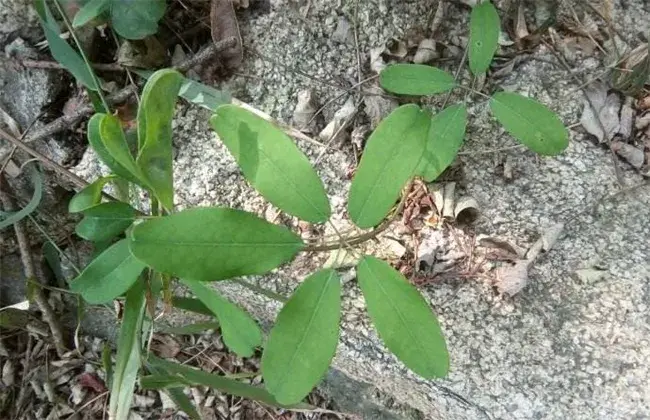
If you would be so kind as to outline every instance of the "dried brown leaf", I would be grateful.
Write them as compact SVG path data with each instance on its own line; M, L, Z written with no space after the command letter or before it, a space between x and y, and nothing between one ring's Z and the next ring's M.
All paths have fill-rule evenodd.
M160 357L165 359L174 358L180 353L181 349L179 342L169 335L161 335L157 334L153 336L153 340L151 344L151 348L154 353Z
M517 18L515 26L515 35L519 41L520 40L530 35L529 31L528 31L525 19L523 2L520 2L518 7Z
M99 394L107 391L106 385L105 385L104 381L99 378L93 373L85 372L78 377L78 384L85 388L90 389Z
M211 7L211 33L213 42L217 43L223 40L231 37L235 37L237 41L235 46L221 52L221 56L225 65L229 69L235 69L239 67L243 60L243 54L242 41L236 16L232 0L212 0Z
M496 274L497 276L496 285L500 293L510 295L508 296L513 296L521 291L528 284L528 266L529 264L527 260L519 260L513 265L505 265L498 268Z

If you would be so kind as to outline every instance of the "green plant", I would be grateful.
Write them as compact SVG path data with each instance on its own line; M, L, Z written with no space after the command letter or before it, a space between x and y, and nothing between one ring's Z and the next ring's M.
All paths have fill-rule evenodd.
M142 39L147 36L155 34L158 30L158 22L164 15L166 8L166 0L88 0L76 14L73 21L73 25L76 29L94 20L103 19L110 20L111 25L116 32L121 36L128 39Z
M184 78L174 70L161 70L150 75L143 92L137 118L137 153L133 155L118 119L109 114L97 113L88 123L88 141L113 174L98 180L78 193L70 203L70 211L84 214L77 231L80 236L96 242L115 241L95 258L69 286L90 303L106 303L125 295L123 319L119 334L117 360L113 370L110 409L111 418L126 418L140 369L149 372L139 380L143 388L164 389L193 417L199 416L179 388L190 385L212 386L233 394L288 408L307 408L301 401L325 374L337 349L341 303L341 284L337 271L324 268L307 277L283 306L264 346L262 361L263 389L229 377L206 373L148 355L147 338L151 331L156 299L162 298L167 304L216 317L228 348L246 358L263 345L263 334L250 315L217 293L207 282L226 281L242 276L264 274L293 259L300 252L343 249L358 257L357 276L372 321L385 345L412 371L426 378L444 377L449 369L448 349L435 316L419 292L392 266L370 255L358 255L353 246L373 237L394 207L404 186L416 175L432 181L453 162L464 137L467 115L465 104L452 105L434 115L414 104L402 105L383 120L369 138L351 186L348 207L349 218L360 228L376 228L372 233L311 248L295 233L244 211L219 207L203 207L174 212L171 125L175 102ZM327 223L331 215L330 205L322 183L307 158L280 128L247 110L232 104L218 106L210 123L241 168L244 177L263 197L286 213L312 223ZM567 146L568 136L559 119L540 103L513 93L496 93L490 100L491 111L510 133L539 154L557 154ZM381 84L389 91L411 95L441 93L459 87L451 74L429 66L396 64L381 73ZM469 49L470 69L476 75L486 70L496 49L499 22L492 4L485 2L473 9ZM148 192L151 214L144 214L123 202L101 202L102 187L118 180L127 181ZM195 295L194 299L171 296L171 280L175 277Z

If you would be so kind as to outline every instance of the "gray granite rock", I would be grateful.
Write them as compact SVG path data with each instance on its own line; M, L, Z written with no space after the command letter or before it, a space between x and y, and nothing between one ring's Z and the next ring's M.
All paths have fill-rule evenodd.
M650 291L650 189L641 187L628 194L613 195L620 190L609 151L591 141L578 127L570 129L571 143L567 151L557 158L540 158L520 148L494 124L483 102L472 100L467 140L460 157L463 169L462 189L479 201L483 214L475 228L478 233L508 238L520 246L530 246L548 226L564 221L565 231L552 250L539 258L531 269L529 285L515 297L498 296L493 287L495 279L488 275L454 279L426 286L422 291L441 321L451 356L451 374L443 380L426 381L411 373L384 348L365 315L362 298L354 282L346 283L341 341L334 364L336 370L357 381L367 383L399 402L420 411L426 419L650 419L650 347L648 342ZM239 73L221 87L283 121L290 121L299 90L314 88L321 104L343 92L359 80L356 47L331 40L341 14L353 17L355 2L313 1L306 17L293 1L272 1L270 10L252 8L241 15L244 44L258 51L248 55ZM174 124L176 156L175 178L178 206L226 205L268 215L268 206L244 181L233 159L210 130L204 110L180 108ZM556 110L568 127L579 120L583 102L578 85L545 47L539 47L533 56L493 86L532 95ZM393 37L408 38L410 33L426 30L432 6L427 2L376 1L359 2L359 40L363 77L368 76L368 52ZM324 180L335 214L332 220L339 229L346 229L345 206L349 183L346 173L355 164L351 146L325 152L316 168ZM326 260L327 256L302 254L291 264L268 275L247 280L286 295L306 276ZM253 313L264 325L271 324L280 304L233 283L221 282L214 286ZM453 7L439 32L449 44L461 45L468 9ZM628 11L617 5L620 21L641 27L649 16L644 2L631 0ZM581 73L599 73L600 58L576 57ZM641 177L623 163L617 162L628 187L642 181ZM313 161L322 154L322 146L298 142ZM505 179L498 168L507 156L513 166L513 179ZM344 94L325 111L326 122L347 98ZM604 275L584 276L592 267L601 267ZM283 218L281 222L295 227L296 221Z

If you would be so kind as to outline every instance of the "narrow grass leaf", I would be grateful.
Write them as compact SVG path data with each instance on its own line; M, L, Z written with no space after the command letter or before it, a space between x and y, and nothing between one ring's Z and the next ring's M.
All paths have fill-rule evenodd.
M128 418L133 398L133 394L140 366L142 328L146 304L144 281L137 281L129 290L126 297L122 321L118 337L117 348L117 353L109 404L109 419L124 419Z
M431 122L428 133L426 148L419 165L417 172L428 182L435 180L454 160L460 149L464 138L467 121L467 110L465 104L456 104L448 107L431 118Z
M29 176L31 179L33 186L33 194L26 206L15 212L9 212L0 214L0 230L12 225L26 217L34 211L41 202L43 190L43 178L42 174L38 168L38 166L35 162L27 165Z
M556 114L544 105L534 100L515 93L500 92L493 95L490 101L490 108L496 118L512 136L538 154L551 156L560 154L568 146L569 140L568 131Z
M98 17L105 11L109 9L112 0L89 0L75 15L73 21L73 27L77 28L82 26L94 19Z
M211 316L214 314L199 300L195 298L182 297L174 296L172 299L172 306L176 307L176 308L201 314Z
M334 270L326 269L318 272L305 279L282 309L279 314L266 344L262 360L262 372L266 389L282 404L295 404L304 399L325 375L334 356L339 336L339 327L341 304L341 288L339 276Z
M141 183L138 179L132 175L130 171L123 166L113 157L104 144L101 136L100 125L106 114L97 113L92 116L87 125L87 136L89 143L102 162L115 174L125 179L134 183Z
M485 0L473 7L470 17L469 59L470 70L476 77L486 72L490 65L497 50L500 27L500 20L496 8L489 0Z
M57 248L54 243L48 240L48 241L44 243L41 249L44 258L51 271L60 287L65 287L66 278L63 272L61 262L61 256Z
M109 240L124 232L135 220L136 210L127 204L122 202L108 202L89 208L83 212L84 218L76 227L75 231L77 235L87 240L95 242L101 242Z
M96 258L83 270L81 274L70 282L70 289L74 292L81 294L84 300L92 304L98 304L110 302L124 293L134 284L145 267L143 263L132 256L129 250L127 239L122 239L107 249Z
M221 330L225 345L241 357L249 357L253 355L256 347L262 346L262 334L257 324L248 313L224 298L213 289L202 282L185 279L181 279L181 282L185 284L203 304L210 309L217 318L221 326Z
M414 104L400 106L383 120L369 138L352 183L349 195L348 212L353 222L362 229L375 226L385 218L399 196L401 190L414 173L425 150L430 122L430 116Z
M71 213L76 213L81 212L97 205L101 202L102 192L103 189L106 184L115 178L114 176L107 176L105 177L101 177L96 180L75 194L69 202L68 211Z
M111 5L111 22L114 30L121 36L128 39L141 39L158 32L158 22L164 15L166 7L166 0L112 0Z
M183 80L182 75L175 70L164 69L156 72L149 78L144 88L140 105L138 111L138 137L139 151L137 163L161 204L168 210L173 209L172 136L172 119L178 93Z
M436 318L420 293L398 272L387 263L371 256L364 256L357 267L358 281L364 296L370 317L386 347L414 372L426 378L443 377L448 373L449 359L444 338Z
M311 410L313 407L307 404L299 404L287 406L280 403L269 393L264 389L220 375L209 373L180 364L163 360L154 356L150 355L148 360L154 367L158 368L169 375L179 375L185 380L195 386L200 385L216 389L228 394L253 400L272 406L284 408L301 409Z
M43 28L51 53L55 60L63 66L79 81L89 89L94 90L98 90L99 88L80 54L71 47L65 40L60 37L60 30L57 22L53 16L46 0L34 0L34 6L39 16L40 22Z
M431 95L448 91L452 89L456 86L456 82L453 76L447 72L435 67L419 64L394 64L386 67L380 74L380 85L386 90L394 93L406 95Z
M204 281L221 280L246 275L263 274L290 260L305 245L297 235L283 227L272 224L250 213L234 209L209 207L191 209L160 218L148 220L138 225L133 229L131 237L131 250L135 256L156 270L179 277Z
M210 119L212 127L237 161L246 179L268 200L282 210L301 219L315 223L326 221L330 215L330 205L322 182L306 157L286 134L276 126L251 112L235 105L224 105L217 108L215 115Z

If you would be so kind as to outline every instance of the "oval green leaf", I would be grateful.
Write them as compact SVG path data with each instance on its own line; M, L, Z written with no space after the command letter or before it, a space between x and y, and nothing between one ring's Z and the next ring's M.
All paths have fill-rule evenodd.
M536 153L549 156L558 155L568 146L569 140L568 131L556 114L544 105L534 100L515 93L500 92L493 95L490 101L490 108L496 118L512 136Z
M178 277L194 279L201 281L220 280L240 276L266 273L292 258L304 245L300 237L283 227L272 224L249 213L239 210L224 208L195 208L160 218L148 220L138 225L133 229L131 237L131 249L135 256L155 269Z
M126 292L135 282L142 271L146 266L130 254L128 240L124 239L112 245L90 263L77 278L73 279L70 284L70 289L74 292L81 294L84 300L92 304L100 304L109 302Z
M204 283L194 280L180 279L193 293L217 318L221 326L221 330L225 345L241 357L249 357L253 355L256 347L262 346L262 334L257 324L248 313L224 298L211 288Z
M400 359L406 366L419 375L426 378L442 377L447 374L449 367L449 358L442 332L435 316L420 293L398 272L387 263L371 256L364 256L357 267L358 281L364 296L370 317L386 347Z
M349 195L348 212L353 222L361 228L373 227L385 217L393 206L406 182L413 176L425 149L430 120L428 114L412 103L399 107L383 120L369 138L352 183Z
M69 202L68 211L71 213L81 212L91 207L98 205L101 201L101 194L104 187L110 181L116 177L113 176L108 176L104 177L101 177L96 180L75 194Z
M118 118L112 115L106 114L98 114L102 116L99 120L99 131L101 140L104 148L108 153L120 166L126 170L129 175L128 179L136 180L138 184L146 186L142 174L135 161L132 154L126 137ZM121 176L117 171L115 173Z
M165 12L166 4L165 0L112 0L111 13L111 22L114 30L121 36L128 39L142 39L150 35L156 34L158 30L158 22L163 16Z
M417 172L422 177L428 182L435 180L454 160L463 142L467 120L467 110L465 104L456 104L448 107L432 117L428 133L428 137L425 151L420 162Z
M303 220L315 223L326 221L330 215L330 205L323 185L307 158L284 132L271 123L243 108L231 104L218 107L211 121L212 127L237 161L246 179L268 200L282 210Z
M89 241L98 242L106 241L111 239L125 231L134 222L137 211L126 203L120 202L108 202L89 208L83 212L84 218L76 227L75 231L77 235Z
M183 80L182 75L175 70L164 69L156 72L149 78L144 88L138 112L138 134L139 154L137 160L138 165L161 204L168 210L173 209L172 134L172 120L178 93Z
M279 314L266 344L262 360L262 372L266 388L282 404L294 404L300 402L318 383L326 373L334 356L339 336L339 327L341 303L341 289L339 277L335 270L327 269L318 272L305 279L282 309Z
M416 64L394 64L386 67L380 74L380 85L386 90L394 93L408 95L430 95L445 92L453 89L456 85L456 81L452 75L438 68L426 65Z
M92 116L87 125L87 136L89 143L100 159L113 173L129 181L137 184L141 183L134 175L117 161L111 154L104 144L102 138L100 129L101 123L106 114L97 113Z
M490 65L497 50L500 27L500 20L496 9L490 1L486 0L473 7L470 18L469 59L469 63L470 69L476 77L486 72Z

